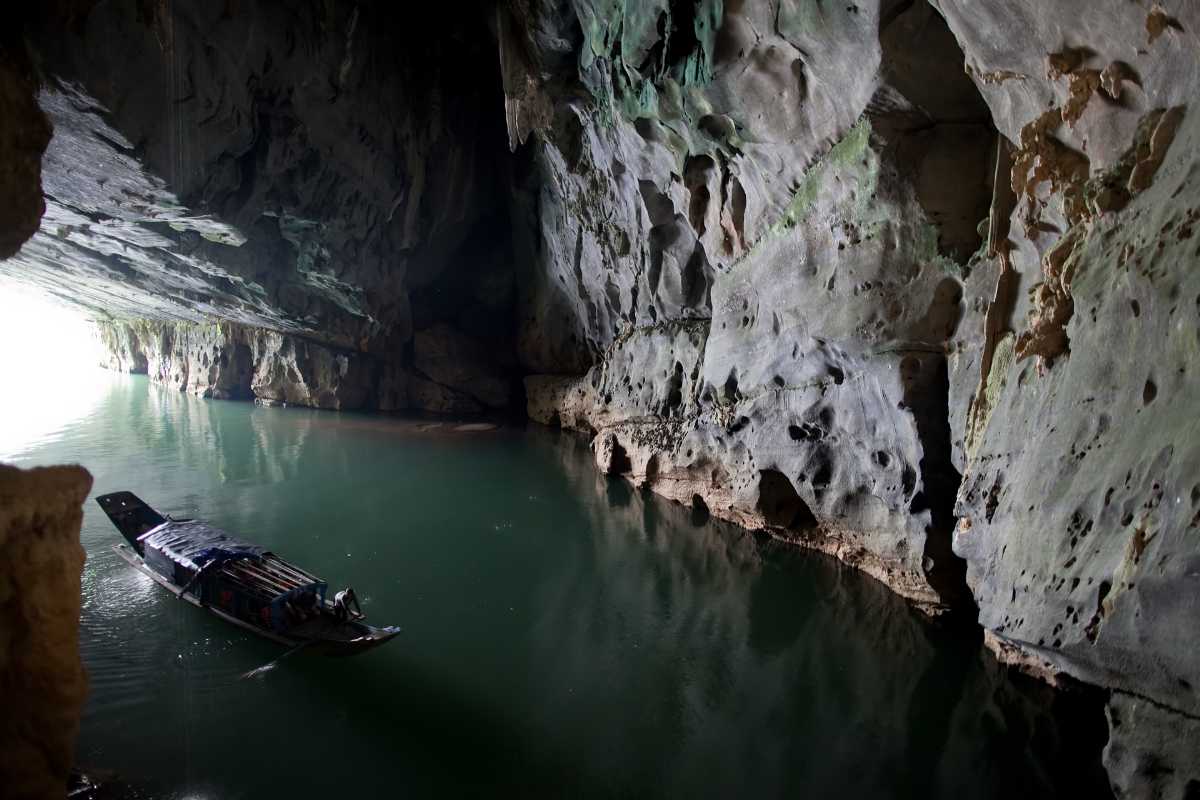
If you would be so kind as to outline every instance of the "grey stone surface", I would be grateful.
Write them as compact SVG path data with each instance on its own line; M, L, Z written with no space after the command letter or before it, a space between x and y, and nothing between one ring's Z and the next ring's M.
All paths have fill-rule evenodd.
M509 403L512 386L501 364L495 363L485 345L444 323L415 333L413 345L414 349L413 368L436 384L474 399L474 407L505 408Z
M1010 651L1052 670L1115 689L1110 706L1109 773L1117 793L1132 797L1183 797L1198 790L1200 748L1186 737L1200 709L1196 632L1200 600L1197 590L1197 433L1190 410L1200 406L1195 371L1200 288L1194 278L1200 118L1181 109L1195 100L1199 65L1194 42L1200 14L1194 3L1009 3L990 5L937 0L966 53L968 68L1012 147L1011 198L997 203L993 229L999 232L995 258L978 260L966 287L966 323L951 346L951 412L956 466L963 472L953 549L967 560L969 582L984 624Z
M1200 517L1197 361L1200 110L1200 7L1189 0L696 1L510 0L482 19L444 10L441 41L415 18L395 28L376 5L250 4L263 32L246 43L242 25L211 4L99 5L69 37L27 36L47 75L39 102L57 128L42 169L48 204L41 231L0 268L113 318L104 329L114 365L193 392L332 407L413 408L465 415L504 407L522 375L529 418L586 432L599 469L711 514L838 557L876 577L927 611L976 613L999 657L1064 685L1076 679L1112 689L1108 765L1115 788L1132 797L1194 793L1198 749L1168 735L1200 717L1196 532Z
M1200 733L1200 718L1183 717L1150 701L1117 691L1113 693L1107 705L1106 712L1109 724L1109 740L1105 748L1103 762L1116 795L1123 797L1146 797L1158 800L1189 800L1200 790L1200 769L1196 761L1196 743Z
M110 353L108 367L121 371L147 373L154 382L200 396L218 399L247 399L339 410L373 407L390 410L376 393L382 367L379 362L368 355L339 350L291 335L229 323L178 323L143 321L133 323L111 322L97 323L100 336Z
M42 157L51 137L50 123L36 102L37 87L36 74L26 52L14 44L6 42L0 48L0 104L5 110L0 122L0 194L5 199L0 208L0 260L12 256L38 229L45 206L41 190Z
M418 335L418 342L437 341L434 363L443 368L428 376L370 354L338 348L298 336L230 322L191 323L139 320L96 322L97 331L107 355L106 367L118 371L147 374L156 383L204 397L248 400L337 410L422 411L440 414L470 415L504 407L508 401L509 382L480 361L455 361L468 346L458 333L450 340ZM475 358L482 359L482 346L475 344ZM447 340L460 349L447 352ZM453 329L447 328L440 332L451 337ZM426 365L428 355L417 361Z
M598 465L696 508L837 554L932 610L963 599L962 586L933 580L938 560L963 574L948 550L950 523L972 598L1000 656L1052 678L1057 672L1153 700L1156 722L1114 733L1112 756L1115 787L1131 797L1155 792L1145 753L1162 752L1161 769L1189 780L1200 757L1195 746L1163 747L1161 736L1172 720L1187 726L1196 714L1195 598L1196 433L1187 409L1199 407L1190 376L1196 361L1194 262L1195 122L1181 110L1197 93L1196 6L1186 3L970 3L939 1L977 91L943 80L953 59L922 4L856 9L871 23L855 41L856 60L806 58L818 49L803 41L792 76L841 88L833 109L812 91L797 108L762 52L799 31L824 30L826 52L853 28L837 7L772 5L768 24L755 17L767 4L735 4L709 47L700 33L681 65L638 58L654 49L641 9L616 20L586 5L581 76L597 100L545 124L533 158L539 195L516 221L536 221L522 317L541 337L521 339L527 390L531 417L590 432ZM738 235L713 239L726 207L700 156L736 176L747 203ZM680 359L682 381L674 380L662 325L687 323L708 329L694 361ZM682 306L642 282L653 265L706 293ZM612 220L643 235L614 248L577 219ZM979 118L979 96L1006 142L998 148ZM835 131L818 136L785 120L808 116ZM776 79L771 94L749 90L751 77ZM634 180L644 203L636 218L627 210ZM732 74L742 75L735 103L723 102ZM663 406L674 384L685 390L681 403ZM543 71L543 92L562 91Z
M625 10L619 57L605 37L617 22L596 17L596 28L584 25L596 61L582 60L581 77L598 98L594 106L563 106L533 148L534 200L518 189L517 243L526 242L533 275L524 274L520 355L530 371L562 375L594 363L585 377L526 379L531 416L595 432L600 465L711 512L835 554L867 570L933 612L965 599L961 565L950 551L949 508L957 480L949 460L944 343L956 330L966 259L979 245L978 225L991 201L989 162L995 145L987 108L962 70L962 56L948 30L930 7L774 7L747 3L727 13L710 46L698 33L695 48L678 65L641 66L628 87L631 41L648 42L658 11ZM534 223L523 239L521 222Z

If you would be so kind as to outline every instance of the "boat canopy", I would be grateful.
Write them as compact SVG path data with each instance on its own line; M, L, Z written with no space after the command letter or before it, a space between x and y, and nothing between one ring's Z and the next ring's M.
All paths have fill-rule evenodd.
M144 548L152 548L174 562L187 568L199 571L214 564L245 559L259 560L267 552L265 548L236 539L226 532L199 520L180 521L170 520L141 535L139 539Z

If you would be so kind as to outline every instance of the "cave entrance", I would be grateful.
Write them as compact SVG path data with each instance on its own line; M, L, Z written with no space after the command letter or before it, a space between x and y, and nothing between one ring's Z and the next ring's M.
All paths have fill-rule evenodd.
M86 415L99 401L110 378L100 367L101 349L88 319L82 312L44 292L0 278L0 373L3 377L3 389L0 393L0 462L7 459L69 423Z

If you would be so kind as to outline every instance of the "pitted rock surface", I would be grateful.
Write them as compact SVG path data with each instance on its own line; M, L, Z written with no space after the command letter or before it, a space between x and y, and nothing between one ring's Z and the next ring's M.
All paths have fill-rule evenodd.
M470 415L523 404L530 419L586 433L598 468L691 506L696 519L718 516L833 555L873 575L926 610L977 618L999 658L1066 687L1078 680L1110 689L1107 764L1114 789L1127 796L1189 796L1200 783L1200 755L1180 737L1200 716L1196 581L1200 509L1197 365L1200 144L1200 7L1188 0L919 0L912 2L505 0L393 21L380 4L342 5L293 0L225 13L219 3L99 4L54 36L54 11L34 16L23 53L0 63L0 89L23 113L0 121L0 153L16 152L0 188L15 204L0 243L28 238L37 206L38 109L56 128L40 168L46 207L40 230L1 268L97 314L113 365L198 394L337 408L415 409Z

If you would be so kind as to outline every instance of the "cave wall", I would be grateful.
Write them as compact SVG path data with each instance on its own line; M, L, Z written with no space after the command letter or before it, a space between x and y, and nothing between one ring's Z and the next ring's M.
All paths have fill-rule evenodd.
M483 342L445 322L414 333L412 363L404 365L391 358L325 344L305 337L228 321L172 322L157 320L100 320L94 324L104 353L103 366L116 371L147 375L155 383L202 397L302 406L332 410L421 411L440 414L470 415L507 412L515 401L511 367Z
M840 556L881 579L932 612L967 601L962 562L951 553L952 505L958 478L950 459L945 344L957 329L965 275L993 194L991 164L998 139L984 101L963 70L963 54L941 17L927 3L822 7L807 3L700 4L689 29L673 18L681 4L660 4L612 15L584 3L576 7L584 33L577 71L590 96L560 102L532 145L515 207L522 300L519 345L532 417L596 432L601 462L621 453L632 479L680 501L701 503L713 513ZM783 495L801 523L762 513ZM524 44L531 70L541 55L533 38ZM540 90L556 96L563 78L551 74Z
M50 11L29 23L25 55L0 62L0 89L22 99L17 126L0 119L0 147L24 193L17 217L37 212L29 189L48 119L55 127L41 166L46 212L36 236L0 267L96 313L112 365L200 395L344 408L475 413L524 404L531 419L587 433L599 468L694 508L836 556L874 576L928 612L977 616L996 655L1052 681L1080 680L1110 689L1107 764L1114 787L1127 796L1188 796L1200 783L1196 751L1177 735L1200 719L1196 650L1197 392L1197 172L1200 9L1186 0L920 1L702 0L506 0L395 20L378 4L86 4L60 31Z
M0 260L12 257L39 228L46 206L40 190L43 153L51 137L50 123L36 102L37 76L27 54L14 37L18 30L11 28L0 34L0 102L5 110L0 126L0 194L6 201L0 205Z
M40 229L15 257L0 262L0 271L79 305L110 326L156 327L168 340L179 323L234 323L246 341L276 341L323 358L364 364L339 398L297 384L292 399L322 407L414 407L425 410L508 406L511 390L498 402L491 383L515 366L510 323L513 276L508 233L502 104L494 45L482 7L403 9L382 3L258 2L230 4L195 0L171 3L59 2L25 14L24 48L41 73L35 101L54 128L41 165L45 210ZM441 361L448 347L480 354L460 370L481 369L455 383L484 383L490 404L411 365ZM222 385L201 386L202 374L180 349L178 365L150 374L216 397L229 393ZM256 372L272 372L280 347L251 348ZM409 381L427 391L396 391L396 383ZM308 382L307 367L296 362L294 372Z
M1192 410L1200 406L1200 386L1196 378L1200 292L1193 269L1198 250L1191 231L1200 198L1197 152L1200 118L1194 106L1200 72L1196 43L1200 11L1193 3L1060 3L981 9L978 4L941 0L937 3L967 53L969 69L1012 148L1012 212L999 256L981 265L968 290L971 323L952 347L951 403L956 465L964 473L956 508L955 550L967 560L967 577L985 628L1056 669L1112 689L1107 767L1117 789L1128 796L1186 797L1200 790L1196 745L1169 744L1195 727L1200 705L1194 621L1200 609L1196 572L1200 495L1196 480L1199 452ZM998 47L1018 31L1027 31L1022 48Z
M64 796L74 757L75 739L86 693L86 678L79 652L78 633L81 602L81 576L85 555L79 540L83 505L93 481L87 471L77 466L52 467L23 470L0 464L0 708L0 782L5 798L37 800Z
M886 582L927 610L975 609L997 656L1052 681L1077 679L1110 688L1107 764L1115 789L1127 796L1191 796L1200 779L1197 748L1171 739L1197 720L1196 597L1196 432L1197 290L1193 283L1196 163L1197 10L1189 3L973 3L944 0L933 3L701 3L678 24L684 4L646 4L631 10L578 1L577 61L565 63L544 32L547 4L512 4L543 27L516 24L510 68L526 79L508 81L510 136L527 142L514 216L522 292L520 352L532 419L589 432L599 468L700 509L836 555ZM587 93L572 91L563 71L575 70Z

